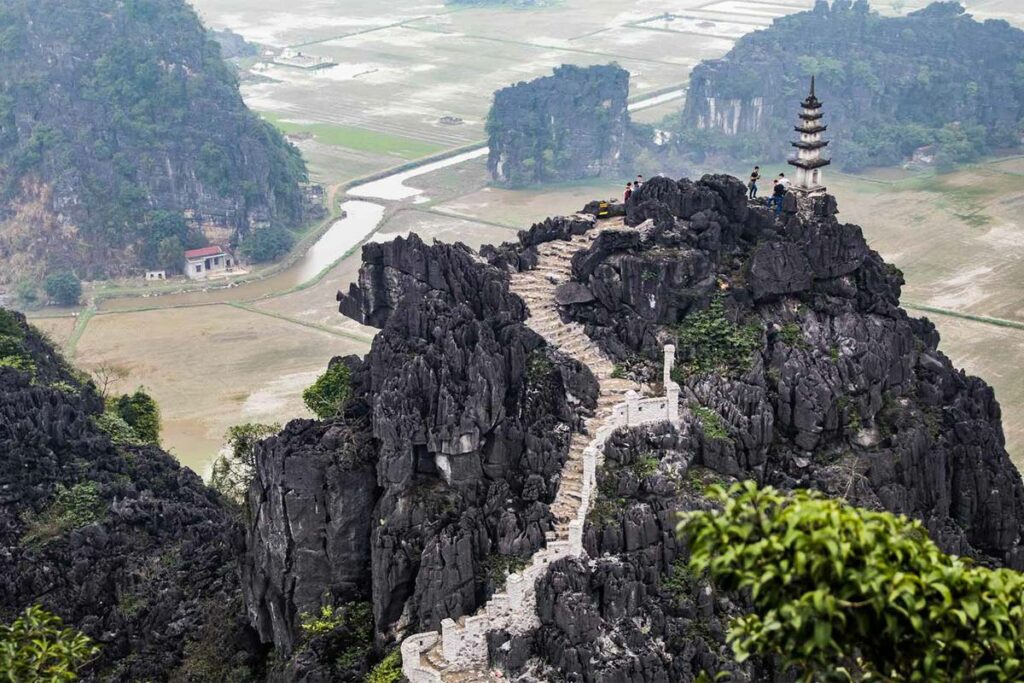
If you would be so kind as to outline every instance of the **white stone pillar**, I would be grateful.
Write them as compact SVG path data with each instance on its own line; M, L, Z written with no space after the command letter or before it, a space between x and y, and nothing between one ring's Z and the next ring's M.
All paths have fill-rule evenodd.
M663 385L667 388L672 380L671 377L675 362L675 355L676 349L674 345L665 345L664 350L663 377Z

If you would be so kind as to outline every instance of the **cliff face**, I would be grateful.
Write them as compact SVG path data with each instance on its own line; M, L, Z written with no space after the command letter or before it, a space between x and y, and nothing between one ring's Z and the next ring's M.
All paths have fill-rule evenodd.
M586 67L564 66L557 68L552 76L514 85L497 92L489 115L487 127L490 151L488 166L494 180L499 183L518 186L550 182L561 182L617 173L623 169L627 147L630 119L628 111L629 73L616 65Z
M342 312L381 329L366 359L341 359L353 368L353 400L344 416L324 426L296 423L267 444L249 499L254 514L249 526L245 578L250 613L259 632L289 654L299 641L298 616L321 606L370 601L378 635L387 639L397 631L437 628L442 618L471 614L504 577L504 568L542 548L569 436L583 406L594 401L595 383L588 370L545 347L542 340L522 324L526 307L508 291L508 276L460 245L428 246L415 237L364 247L359 283L340 298Z
M88 0L71 8L58 0L13 0L0 9L0 84L0 183L6 204L0 216L0 257L13 267L0 274L0 282L19 276L37 277L52 269L74 267L83 278L119 274L134 267L155 267L160 240L177 237L183 244L204 243L201 228L220 241L244 237L255 223L295 224L302 217L303 203L299 182L305 179L305 167L296 149L243 105L235 79L192 10L183 2Z
M1013 75L1024 62L1024 33L1003 21L976 22L955 2L939 2L905 17L889 18L871 12L866 0L818 1L813 10L777 19L770 28L744 36L724 58L703 62L694 69L682 121L680 144L691 151L737 158L778 158L790 151L785 141L792 139L798 103L805 96L810 76L817 75L818 95L824 101L835 157L844 168L896 164L909 157L918 147L933 145L940 161L961 162L995 149L1020 146L1024 131L1024 81Z
M91 384L84 384L45 340L16 314L0 309L0 356L10 364L0 363L0 621L7 624L28 605L40 604L98 642L100 657L84 672L86 680L130 681L247 679L258 674L262 650L244 618L236 557L239 534L226 506L194 474L157 447L116 444L97 424L103 405Z
M619 431L609 442L584 540L591 561L559 561L538 584L541 626L524 636L491 635L491 662L526 680L688 681L704 670L732 670L739 680L772 680L771 662L733 663L724 639L728 619L744 610L742 597L717 594L685 571L685 552L674 536L675 512L706 505L700 491L711 481L750 479L784 488L807 487L922 519L944 550L1022 568L1019 531L1024 520L1024 488L1003 447L999 408L988 385L957 370L937 349L938 337L929 321L912 319L898 306L902 275L870 250L857 226L840 223L830 196L800 206L791 198L780 221L765 207L748 205L740 180L710 175L698 181L653 178L616 219L638 227L606 230L573 257L571 278L555 274L561 320L580 322L629 377L656 382L663 343L676 343L682 424ZM568 438L594 406L594 378L522 324L529 312L509 289L510 273L538 265L538 244L566 242L595 228L592 217L550 219L521 234L518 242L473 252L461 246L425 245L417 237L366 247L358 285L340 298L342 312L381 329L366 360L335 359L352 367L354 399L344 417L326 424L296 423L269 444L251 492L245 578L250 614L264 639L293 654L292 672L338 672L329 655L304 660L296 615L322 605L370 601L380 644L474 611L513 567L543 544Z
M568 561L557 564L539 585L542 626L533 634L491 653L509 669L530 671L541 680L557 671L585 681L691 681L701 671L733 671L736 680L790 680L763 661L737 665L723 646L728 618L743 611L743 598L715 593L699 578L686 573L686 552L674 535L676 512L703 507L700 491L708 482L752 479L781 488L814 488L863 506L919 517L945 551L1021 568L1020 528L1024 515L1024 487L1004 448L999 408L988 385L955 369L937 348L938 336L930 322L910 318L898 305L902 276L868 248L858 227L837 222L831 196L800 207L793 199L778 223L761 207L747 208L739 180L709 175L698 182L652 179L627 207L626 221L637 230L600 236L574 263L575 300L563 308L634 375L652 375L661 341L677 342L684 422L679 430L639 429L621 432L606 448L606 464L598 476L599 497L584 533L591 563Z

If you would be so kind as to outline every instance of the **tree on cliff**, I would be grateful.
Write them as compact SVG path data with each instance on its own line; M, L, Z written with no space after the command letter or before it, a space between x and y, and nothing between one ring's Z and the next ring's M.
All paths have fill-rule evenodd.
M1024 575L1007 569L992 570L942 553L930 539L921 523L888 513L863 510L816 493L796 492L788 495L747 482L726 489L713 485L707 494L721 509L688 513L679 526L691 545L690 569L707 574L720 589L749 593L754 612L734 620L728 638L740 662L754 655L776 656L802 672L803 680L959 681L1009 681L1024 677Z
M255 474L257 451L257 447L263 440L280 432L282 425L276 424L247 423L233 426L226 433L227 452L220 455L213 463L209 486L240 506L244 502L249 486Z
M938 161L947 164L969 161L991 150L1020 147L1024 126L1024 32L1003 21L974 21L957 2L938 2L903 17L884 17L870 10L867 0L818 1L813 10L779 18L770 27L744 36L723 59L704 61L693 70L689 95L677 129L676 144L686 153L744 159L782 158L787 152L798 104L812 75L817 75L818 95L825 101L836 162L845 169L901 163L920 147L933 146Z

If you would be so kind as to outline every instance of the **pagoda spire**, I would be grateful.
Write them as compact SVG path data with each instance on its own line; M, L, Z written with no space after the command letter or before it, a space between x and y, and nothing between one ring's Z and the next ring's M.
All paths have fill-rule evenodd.
M794 130L800 134L800 139L792 144L797 150L796 157L789 160L789 164L797 168L797 175L792 188L805 193L817 193L825 191L822 169L830 164L831 160L822 157L822 151L830 144L821 136L828 128L823 123L822 102L816 97L816 79L812 74L809 94L801 104L800 121Z

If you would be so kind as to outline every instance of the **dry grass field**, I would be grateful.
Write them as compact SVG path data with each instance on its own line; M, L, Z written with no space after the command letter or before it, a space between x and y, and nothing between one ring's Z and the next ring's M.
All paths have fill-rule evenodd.
M313 0L289 4L276 0L192 0L208 24L277 48L289 47L337 61L335 68L312 72L275 67L242 84L245 101L288 132L298 133L314 179L329 184L343 183L438 151L454 149L484 140L484 122L494 89L546 74L562 62L584 65L615 61L631 71L634 96L685 83L697 61L725 54L739 35L769 25L773 17L811 7L813 0L637 0L626 5L608 0L565 0L537 10L448 8L439 0L403 0L385 4L364 0ZM358 252L334 267L314 284L297 289L283 277L232 289L123 302L153 310L98 314L77 330L72 318L35 320L57 343L74 345L76 361L87 369L105 361L125 365L132 373L123 390L144 384L161 403L165 443L189 466L202 473L218 449L228 425L251 420L284 422L306 414L299 395L334 355L366 352L373 332L339 316L334 296L357 276ZM932 179L897 173L832 178L845 219L863 224L873 246L907 272L906 301L947 310L945 315L930 313L944 335L943 349L959 364L991 381L1003 403L1012 454L1024 463L1024 401L1019 400L1024 353L1024 330L959 319L960 312L1024 321L1024 304L1018 294L1024 276L1019 256L1024 237L1017 217L1024 203L1024 159L1011 159ZM514 239L515 230L551 215L575 211L591 198L618 196L617 182L517 191L488 188L484 162L480 159L408 181L426 195L390 205L375 241L415 232L427 240L460 241L471 246ZM1005 18L1024 26L1024 4L1017 0L962 0L980 18ZM655 122L679 109L678 100L635 114L638 121ZM923 7L925 0L906 0L905 11ZM460 117L462 125L442 125L442 116ZM876 8L891 14L891 2L875 3Z

